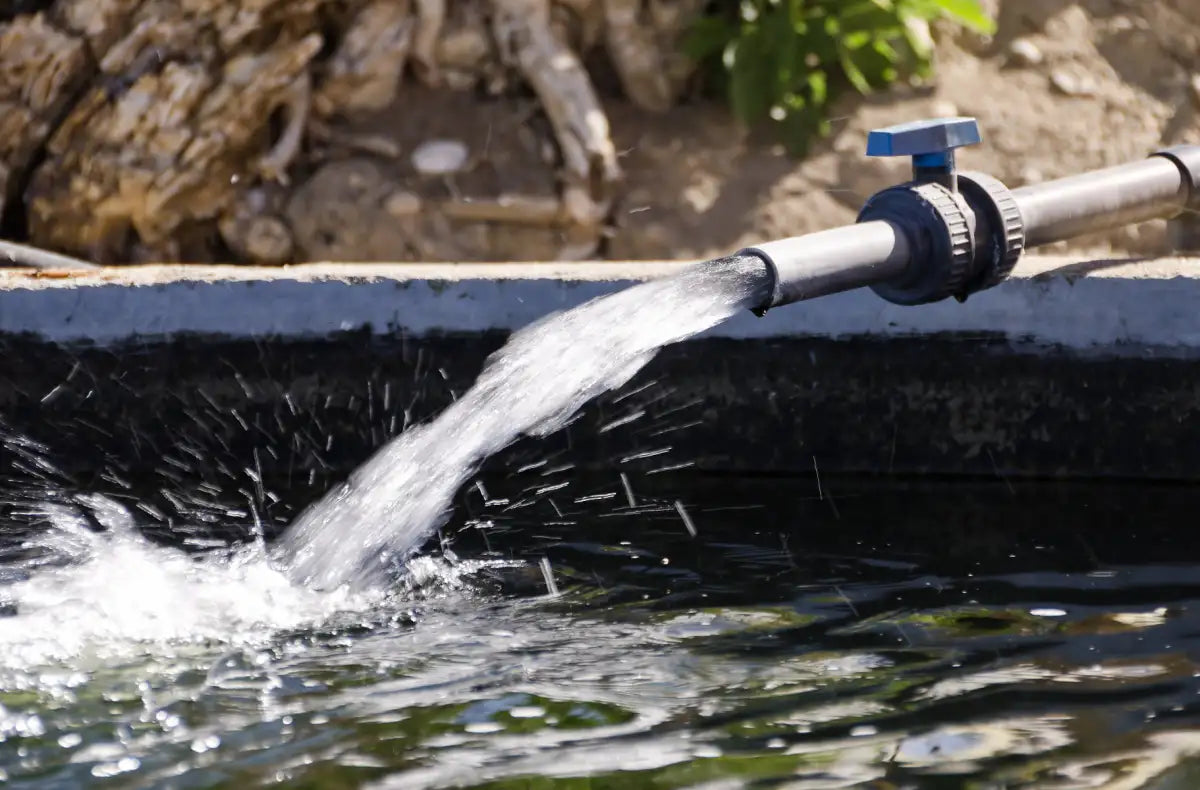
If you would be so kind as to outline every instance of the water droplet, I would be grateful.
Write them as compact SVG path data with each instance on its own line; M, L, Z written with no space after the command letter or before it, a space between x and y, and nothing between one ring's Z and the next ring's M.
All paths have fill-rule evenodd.
M210 735L205 737L195 739L191 745L191 751L198 753L203 753L217 748L220 744L220 738L215 735Z
M140 767L140 762L137 758L131 757L124 757L114 762L98 764L91 769L91 774L98 778L106 778L133 771Z

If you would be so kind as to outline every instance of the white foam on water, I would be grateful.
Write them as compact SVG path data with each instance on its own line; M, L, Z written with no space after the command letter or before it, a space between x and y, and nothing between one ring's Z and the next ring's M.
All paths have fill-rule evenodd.
M0 617L0 689L23 687L30 673L49 666L98 666L152 654L164 658L195 647L252 648L264 645L281 633L340 622L343 616L358 618L406 601L405 589L352 591L344 587L325 592L299 586L271 559L262 543L196 553L154 543L140 534L129 511L117 501L98 495L78 495L65 502L42 502L34 507L46 526L21 545L26 558L5 564L0 603L15 611ZM423 556L410 561L409 589L470 591L469 579L485 567L514 565L500 561L448 561Z
M344 483L300 516L285 535L280 547L294 579L313 588L368 587L378 582L383 568L403 562L447 516L455 493L484 459L524 435L546 435L560 428L590 399L626 383L664 346L703 332L762 299L762 263L735 258L691 268L675 276L644 283L547 317L515 333L504 347L491 357L474 386L432 422L412 428L383 447Z
M211 645L248 646L261 643L280 630L315 626L344 611L361 611L376 601L380 595L340 590L324 593L298 587L270 562L261 544L197 554L151 543L137 532L130 514L121 504L101 496L78 497L78 505L44 504L40 508L48 526L24 545L33 558L9 567L9 573L19 572L24 577L0 587L0 600L17 611L0 619L0 674L64 662L116 660L151 650L161 654L181 645ZM85 517L84 510L107 529L96 532Z

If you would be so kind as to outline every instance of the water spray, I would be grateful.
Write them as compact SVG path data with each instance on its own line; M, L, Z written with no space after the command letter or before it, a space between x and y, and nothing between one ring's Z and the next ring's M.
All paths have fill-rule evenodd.
M960 301L1006 280L1026 249L1153 219L1172 219L1200 209L1200 145L1185 145L1159 150L1144 160L1012 190L990 175L956 169L955 149L982 142L978 122L972 118L943 118L913 122L870 132L867 156L909 156L912 160L912 181L879 191L864 204L855 225L769 242L742 250L737 256L757 258L767 265L771 295L754 310L761 315L773 307L867 286L887 301L902 305L930 304L952 297Z

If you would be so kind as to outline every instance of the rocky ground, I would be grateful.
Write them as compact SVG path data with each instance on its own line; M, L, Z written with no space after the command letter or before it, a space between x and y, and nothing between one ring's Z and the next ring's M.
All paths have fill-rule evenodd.
M991 173L1013 187L1133 160L1165 144L1200 141L1200 3L1193 0L1084 0L997 0L998 31L992 41L938 31L937 81L930 88L898 90L847 105L831 141L800 164L790 162L770 146L748 144L719 110L702 106L681 107L662 119L613 109L614 127L629 185L618 220L623 230L614 237L608 251L617 257L706 256L756 240L784 236L852 222L864 199L880 187L905 179L907 163L862 157L869 129L924 117L959 113L980 119L985 144L960 153L961 166ZM1071 244L1075 250L1155 254L1165 250L1164 223L1150 223Z
M721 104L688 98L688 64L670 53L696 0L417 0L264 0L236 4L220 0L0 0L0 225L3 235L98 260L439 260L708 257L748 243L848 223L869 193L906 178L907 162L865 159L863 150L868 129L932 115L963 114L979 117L986 143L961 154L963 166L988 171L1014 186L1135 159L1164 144L1200 139L1200 4L1193 0L994 0L1000 31L990 40L937 27L936 84L844 102L832 137L800 163L737 127ZM1161 222L1075 243L1088 251L1159 253L1167 246Z

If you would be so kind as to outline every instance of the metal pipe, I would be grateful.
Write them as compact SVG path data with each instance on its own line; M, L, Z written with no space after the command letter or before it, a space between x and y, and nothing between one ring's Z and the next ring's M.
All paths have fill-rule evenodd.
M1027 247L1043 245L1152 219L1172 217L1182 212L1188 204L1191 188L1179 166L1168 158L1155 155L1144 160L1012 190L1024 221Z
M773 280L769 302L760 306L760 310L870 285L902 277L908 269L911 257L910 245L906 235L898 226L888 221L871 221L766 243L743 250L741 254L755 255L766 263Z

